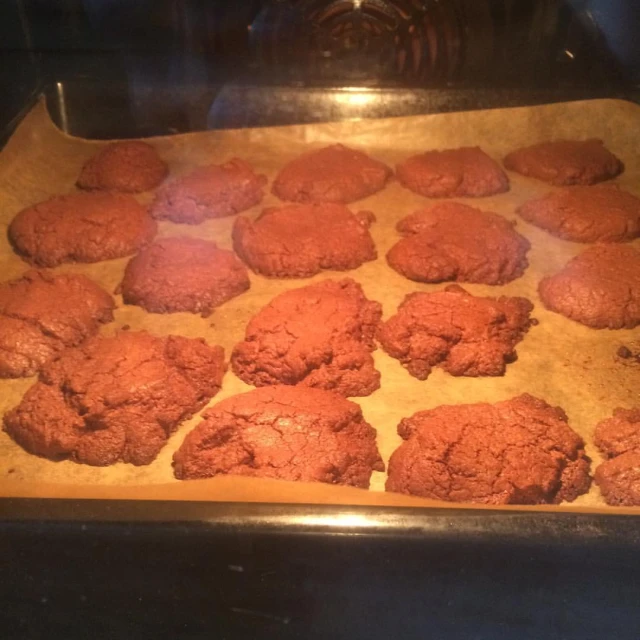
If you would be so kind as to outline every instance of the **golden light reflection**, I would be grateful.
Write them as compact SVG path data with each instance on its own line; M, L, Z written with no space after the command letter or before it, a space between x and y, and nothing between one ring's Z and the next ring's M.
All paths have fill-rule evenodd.
M352 513L341 513L343 514L311 515L307 516L303 515L296 516L291 519L295 525L345 528L370 528L378 526L379 522L376 518L372 518L365 515Z
M375 99L374 93L369 90L356 87L345 87L336 93L335 97L337 102L344 105L353 106L364 106L372 103Z

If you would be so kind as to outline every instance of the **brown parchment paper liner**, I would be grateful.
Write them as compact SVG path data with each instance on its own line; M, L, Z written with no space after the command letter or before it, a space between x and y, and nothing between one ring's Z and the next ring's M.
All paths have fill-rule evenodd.
M565 409L571 426L585 438L594 469L601 459L592 442L593 426L619 406L640 405L640 367L627 364L615 355L620 346L640 342L640 330L592 330L544 309L537 294L537 282L545 275L556 271L586 246L559 240L516 217L515 208L527 199L547 192L552 187L511 173L511 191L494 197L459 200L517 221L517 229L531 241L530 266L523 277L504 286L462 285L476 295L519 295L529 297L535 305L534 316L540 321L518 346L519 361L509 365L504 378L456 378L436 369L424 383L411 377L398 363L378 349L374 358L382 376L382 387L368 398L357 398L367 420L378 430L378 444L385 462L401 441L395 430L399 420L417 411L448 403L495 402L527 391ZM156 138L151 141L169 164L172 178L201 165L241 156L271 180L283 164L307 149L338 141L362 149L392 166L408 155L427 149L479 145L498 161L513 148L546 139L600 137L626 164L626 172L615 182L640 196L640 107L623 101L598 100L531 107L273 128L215 131ZM186 435L199 420L198 416L183 424L152 464L141 468L122 463L105 468L42 459L24 452L4 432L0 433L0 496L23 496L322 503L348 505L461 506L384 493L385 473L374 472L370 491L319 484L294 483L234 477L182 482L173 479L171 457ZM399 239L394 227L399 219L419 208L434 202L412 193L393 181L380 193L352 205L352 210L372 210L378 219L371 229L380 258L348 273L325 272L306 280L272 280L251 274L251 290L221 307L208 319L187 313L151 315L136 307L123 305L120 295L114 323L102 328L105 335L125 325L160 335L171 333L203 337L212 344L222 344L228 357L234 344L242 339L248 319L279 292L324 279L349 276L361 283L368 297L382 302L385 319L391 315L408 292L436 290L445 286L411 283L386 266L385 253ZM53 124L41 100L28 115L0 154L0 279L14 279L29 268L12 250L6 238L6 226L21 208L56 194L72 191L82 165L103 143L63 135ZM160 222L159 236L189 235L215 240L220 246L231 248L232 217L192 226ZM112 292L121 279L127 258L86 265L63 265L55 271L83 272ZM28 387L33 379L0 380L0 414L17 404ZM570 505L532 509L636 512L640 510L606 508L596 487ZM214 402L250 389L229 371ZM256 216L263 207L280 203L269 193L262 204L247 213ZM153 194L143 194L140 201L149 202Z

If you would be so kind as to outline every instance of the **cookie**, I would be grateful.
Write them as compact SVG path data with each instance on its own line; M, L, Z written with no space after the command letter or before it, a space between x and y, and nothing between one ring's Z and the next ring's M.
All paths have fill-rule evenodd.
M640 407L631 410L620 408L615 410L612 417L602 421L596 426L594 434L594 442L606 457L612 458L634 450L640 451Z
M381 305L366 298L360 285L348 278L339 281L328 280L282 293L275 298L248 323L244 340L235 347L231 359L233 370L243 381L256 386L279 384L293 385L297 384L334 391L346 396L367 396L380 386L380 374L375 369L371 353L375 347L373 338L381 315Z
M438 204L416 212L397 223L397 229L406 236L393 246L387 255L387 263L400 274L413 281L428 282L456 281L496 285L509 282L522 275L528 265L526 254L530 247L529 241L515 231L514 224L494 213L486 212L458 203L451 202Z
M166 313L182 311L198 313L208 317L214 308L249 289L250 283L246 269L233 252L218 248L214 243L199 239L184 237L160 238L144 249L128 263L120 289L125 303L137 305L152 313Z
M253 221L245 217L238 217L233 228L233 241L235 251L254 272L270 277L309 277L325 269L343 271L357 268L365 262L376 259L377 253L368 228L375 219L371 212L353 213L343 205L332 203L291 205L264 210L260 216Z
M439 500L491 504L536 504L572 501L589 490L590 483L589 470L590 462L585 453L583 440L569 427L565 413L560 409L527 394L493 404L484 403L438 407L418 413L399 422L398 433L406 441L392 454L388 467L387 490Z
M522 218L560 238L571 241L588 243L595 242L624 242L632 240L640 236L640 199L627 192L608 185L606 186L577 186L564 188L528 202L521 206L517 211Z
M338 143L321 149L308 152L289 163L280 171L273 184L272 193L282 200L304 203L323 202L348 203L362 199L383 189L392 172L387 166L362 152L344 146Z
M601 492L607 504L614 506L640 506L640 450L635 449L604 462L597 467L594 476L595 483L599 486Z
M508 169L519 173L557 186L572 185L590 185L615 177L623 171L624 167L621 161L606 148L600 139L582 140L560 140L536 144L515 150L504 158L504 166Z
M517 358L515 346L524 336L533 322L529 316L534 307L526 298L502 296L498 298L473 296L457 285L450 285L442 291L427 293L420 292L407 295L399 307L398 312L380 326L377 337L384 350L392 357L398 359L411 375L421 380L426 379L436 365L454 376L500 376L505 374L506 365Z
M607 459L596 468L594 478L606 502L611 505L630 506L640 506L640 406L633 409L625 409L619 408L614 411L612 418L605 419L596 426L594 437L595 443Z
M14 378L34 375L44 365L65 348L75 346L99 331L100 324L113 321L114 302L110 295L89 279L82 275L56 274L44 271L30 270L18 279L0 284L0 378Z
M250 165L242 160L235 158L224 164L201 167L186 176L171 181L158 190L151 208L151 215L158 220L169 220L177 223L198 224L208 219L230 216L246 210L260 203L263 197L263 188L267 182L266 176L255 173Z
M156 234L157 226L144 207L129 195L107 192L91 192L57 196L27 208L16 215L8 229L9 238L17 252L27 261L38 266L53 267L65 262L89 263L131 255L143 246L149 243Z
M617 409L613 412L613 416L597 424L594 436L594 442L607 459L596 470L594 478L607 504L618 506L640 506L640 406L633 409Z
M483 197L505 192L509 190L509 181L507 175L496 162L478 147L462 147L464 148L428 151L408 158L396 166L396 174L399 181L403 186L418 194L433 198L464 197Z
M593 328L630 329L640 324L640 253L629 246L600 244L590 247L567 263L557 274L546 277L539 283L539 294L546 307L571 319Z
M275 386L262 388L226 399L206 411L203 416L204 420L189 433L173 458L175 476L180 479L195 479L227 474L298 481L312 481L368 488L372 470L383 471L384 466L376 445L376 430L365 421L358 405L328 391L303 387Z
M159 156L154 147L144 142L132 140L112 143L105 146L86 162L77 181L77 186L84 189L97 190L108 190L135 193L143 192L154 188L161 184L168 174L168 166Z
M140 465L151 463L180 423L200 409L219 391L225 369L222 347L210 347L202 340L177 336L155 337L145 332L126 331L111 337L92 337L78 347L66 350L42 369L39 381L28 390L19 405L4 416L4 430L19 444L31 453L55 460L68 458L77 462L104 467L119 461Z

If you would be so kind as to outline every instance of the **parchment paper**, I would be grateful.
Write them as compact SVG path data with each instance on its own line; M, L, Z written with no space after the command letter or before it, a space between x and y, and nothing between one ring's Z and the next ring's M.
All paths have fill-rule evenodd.
M462 285L476 295L522 295L534 302L534 316L540 321L517 347L519 359L508 367L504 378L456 378L436 368L427 381L418 381L379 349L374 360L382 375L381 388L368 398L356 398L367 420L378 430L378 444L385 462L401 441L395 430L400 419L420 410L447 403L496 402L527 391L565 409L572 428L583 436L594 469L601 459L591 440L595 424L617 408L639 405L640 367L627 364L615 355L620 346L640 343L640 330L593 330L544 309L537 293L537 282L545 275L556 271L586 246L559 240L516 217L514 208L529 198L545 193L552 187L511 173L511 191L494 197L459 200L517 221L517 229L532 242L526 275L504 286ZM392 166L410 154L429 149L477 145L498 160L515 147L547 139L599 137L625 162L626 170L615 182L640 196L640 107L623 101L599 100L541 106L400 118L246 130L212 131L151 139L170 167L173 178L206 163L219 163L238 155L272 180L280 166L305 150L337 141L365 150ZM374 472L370 491L324 485L229 477L183 482L173 479L170 457L200 418L196 417L182 425L151 465L139 467L121 463L105 468L46 460L26 453L4 433L0 432L0 495L15 496L175 499L353 504L461 506L384 493L385 473ZM251 274L251 290L217 309L209 319L186 313L152 315L135 306L124 306L119 295L115 321L102 329L106 335L125 325L160 335L171 333L203 337L211 344L222 344L228 357L233 346L243 338L246 321L279 292L327 278L349 276L361 283L368 297L381 302L387 319L409 291L434 291L444 286L409 282L386 265L385 254L399 237L394 228L397 221L415 210L434 202L408 191L394 181L380 193L352 205L352 210L372 210L378 219L371 229L380 257L349 273L326 272L305 280L272 280ZM72 191L81 166L103 143L63 135L52 123L42 101L29 113L0 155L0 273L2 281L20 276L29 266L14 254L6 238L6 227L18 210L53 195ZM160 222L159 236L191 235L215 240L219 245L230 249L233 217L192 226ZM84 273L112 292L117 286L128 258L87 265L63 265L55 271ZM17 404L34 379L0 380L0 414ZM541 509L635 512L640 510L606 508L596 487L570 505ZM229 371L214 403L250 388ZM246 213L253 216L279 201L269 193L261 205ZM140 201L149 202L153 194L143 194Z

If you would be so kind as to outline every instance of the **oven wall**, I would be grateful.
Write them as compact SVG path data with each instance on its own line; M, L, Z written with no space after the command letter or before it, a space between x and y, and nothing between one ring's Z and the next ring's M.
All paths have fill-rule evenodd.
M613 94L635 77L640 47L636 47L633 25L640 8L634 0L399 0L362 0L363 11L334 0L181 0L4 0L0 5L0 54L5 62L0 67L4 87L0 125L9 126L26 100L39 86L48 90L54 119L71 133L92 137L120 137L168 133L206 128L208 111L222 86L247 85L404 87L437 90L511 89L524 91L575 88ZM74 121L74 113L82 113L81 121Z

